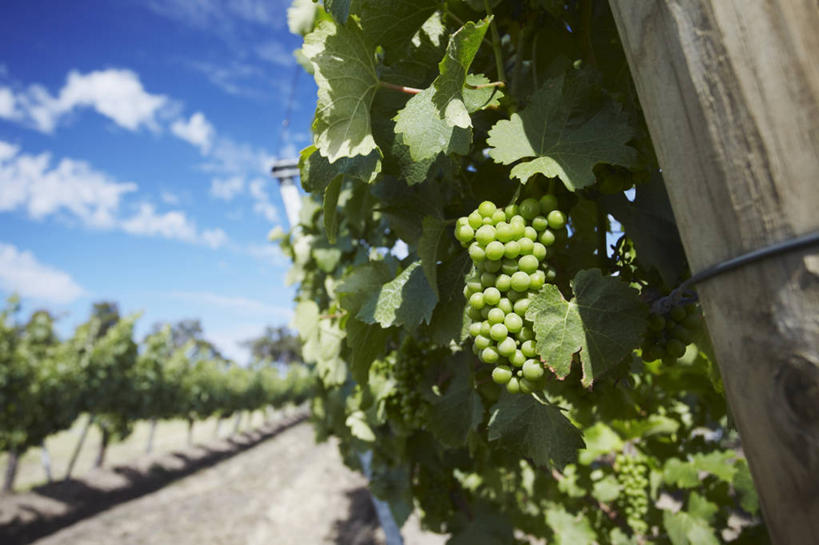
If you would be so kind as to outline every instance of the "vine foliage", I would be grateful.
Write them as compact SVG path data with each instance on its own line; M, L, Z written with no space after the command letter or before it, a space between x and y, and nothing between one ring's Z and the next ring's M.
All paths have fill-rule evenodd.
M325 0L324 5L296 0L287 15L292 32L305 36L297 57L318 85L312 144L300 153L301 183L305 191L299 226L277 238L294 263L287 280L298 285L294 325L302 339L304 359L315 364L317 383L311 409L319 438L337 436L345 463L360 469L357 453L373 451L372 490L389 503L399 524L417 509L426 528L451 534L449 544L511 543L538 537L565 544L763 542L765 536L752 483L729 417L699 308L680 303L669 316L651 315L651 304L690 275L656 160L607 2L592 0Z

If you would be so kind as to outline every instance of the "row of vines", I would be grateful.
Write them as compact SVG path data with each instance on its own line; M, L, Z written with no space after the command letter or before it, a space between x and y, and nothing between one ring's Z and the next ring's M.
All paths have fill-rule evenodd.
M120 317L114 305L99 305L88 321L78 326L71 337L61 341L54 330L54 318L46 311L35 311L25 323L18 322L19 304L12 298L0 315L0 451L11 454L4 486L7 491L12 488L18 459L30 448L42 446L47 437L71 427L80 415L88 414L87 422L100 428L102 439L96 463L102 465L108 443L129 437L137 420L149 420L154 424L161 419L184 419L188 421L189 437L194 421L212 417L225 418L245 412L302 403L309 397L312 384L309 371L303 366L295 364L285 376L274 366L263 364L245 368L223 358L204 339L196 338L181 343L168 324L146 336L141 346L134 340L134 328L138 315Z
M317 366L312 415L319 438L337 437L345 463L360 470L359 453L372 452L371 491L388 503L399 524L416 510L426 528L451 535L449 545L517 543L540 539L564 545L663 543L761 543L767 540L752 480L731 420L695 293L674 291L690 274L656 159L608 4L599 0L327 0L296 0L288 12L289 29L305 38L297 57L319 87L312 144L300 153L300 181L305 192L299 224L277 238L293 264L288 280L298 285L294 323L302 341L304 358Z

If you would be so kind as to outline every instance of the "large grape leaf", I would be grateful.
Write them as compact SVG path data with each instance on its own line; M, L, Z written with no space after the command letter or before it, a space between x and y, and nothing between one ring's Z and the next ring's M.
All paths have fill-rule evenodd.
M323 200L323 215L325 231L328 241L332 244L336 243L336 238L338 231L337 210L339 197L343 180L343 176L338 174L330 183L325 190Z
M489 424L488 437L491 442L502 438L502 446L511 450L518 455L532 458L536 464L546 466L551 465L561 469L567 464L577 461L578 450L585 446L580 433L562 413L559 408L542 404L531 396L508 394L504 393L499 401L491 409L492 414Z
M459 356L454 358L451 367L455 373L446 391L442 396L435 398L430 408L427 421L430 430L441 443L449 447L458 447L465 444L468 433L479 425L483 419L483 407L480 396L473 386L471 380L469 362L462 351Z
M497 87L490 86L486 87L481 87L491 82L484 74L469 74L466 78L466 82L468 86L463 89L463 102L468 112L471 113L488 108L498 107L501 99L505 94Z
M300 152L299 164L301 185L306 192L322 191L338 175L343 175L369 183L374 181L381 169L381 163L380 156L377 150L372 152L365 156L343 157L332 163L318 151L316 147L312 145L307 147Z
M341 306L352 315L356 314L372 294L380 290L383 285L395 276L395 271L387 261L372 261L359 266L353 269L336 288L336 292L341 298Z
M430 285L438 297L437 271L439 248L444 239L445 233L447 226L444 220L435 216L425 216L422 221L422 234L418 244L418 254L421 260L423 270Z
M351 0L324 0L325 9L338 21L343 24L346 22L349 16Z
M421 161L432 158L440 153L464 155L468 153L472 137L472 132L470 128L463 128L450 125L440 114L432 99L434 89L430 87L412 97L395 117L395 133L402 135L404 144L409 147L411 157L416 161Z
M438 299L423 273L420 260L411 264L395 278L382 286L369 297L359 311L355 317L368 324L378 323L384 328L396 325L403 325L414 327L423 321L428 323Z
M713 529L707 521L699 517L686 512L673 513L670 511L663 511L663 524L670 540L673 545L717 545L719 541L714 534Z
M539 173L549 177L559 177L571 192L591 185L596 181L592 168L599 163L605 163L629 166L636 160L636 150L626 145L634 133L625 116L612 102L606 102L594 115L579 123L570 118L570 114L577 108L577 102L583 99L584 93L577 91L574 80L559 76L549 80L533 95L529 104L521 113L514 113L509 120L502 120L496 123L489 132L488 143L490 147L489 154L496 162L508 165L527 158L532 160L519 162L510 173L524 184L532 176Z
M554 532L554 539L553 543L556 545L591 545L597 542L597 536L592 527L590 522L586 516L581 513L577 515L573 515L567 512L563 507L556 505L552 505L546 512L546 520L548 524Z
M343 157L365 156L378 149L372 134L370 108L379 83L374 62L374 48L366 42L360 26L353 18L344 26L332 21L324 21L312 32L305 37L303 51L314 67L314 76L318 89L318 103L313 124L314 144L331 163Z
M439 75L433 83L433 90L432 101L448 124L463 128L470 128L472 124L468 109L464 103L463 91L468 71L481 44L492 18L488 18L475 23L470 21L466 23L457 31L451 35L445 54L439 65Z
M634 290L616 278L604 277L598 269L588 269L577 273L571 283L575 296L571 301L566 301L556 286L547 283L532 299L526 318L533 322L538 352L546 363L559 378L564 378L570 373L573 356L577 353L582 366L582 383L589 387L595 379L608 371L639 345L646 328L647 309Z
M382 46L385 52L385 60L389 63L400 55L421 27L437 9L442 3L438 0L362 0L356 4L356 11L359 16L364 33L369 43Z
M351 317L346 324L347 344L351 349L350 370L356 382L363 385L367 383L370 365L384 350L386 341L390 333L389 329L384 329L377 325L366 324L356 319Z

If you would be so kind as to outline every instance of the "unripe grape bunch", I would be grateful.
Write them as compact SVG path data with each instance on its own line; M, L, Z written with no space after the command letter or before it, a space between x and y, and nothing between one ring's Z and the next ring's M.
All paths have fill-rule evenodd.
M648 469L642 456L631 456L624 454L618 454L615 463L615 468L618 482L622 488L622 493L620 497L620 503L627 522L635 534L642 535L647 533L648 525L645 520L648 513L649 503L649 487Z
M512 393L529 393L542 389L546 369L537 354L532 323L524 318L532 296L546 283L554 281L557 273L547 262L552 247L566 226L567 215L558 208L558 200L553 194L545 194L538 199L530 197L517 204L510 204L501 210L491 201L484 201L470 214L457 220L454 235L468 251L473 263L472 270L466 279L464 294L469 303L469 315L472 321L468 332L473 339L473 350L483 362L494 366L491 378Z
M695 330L699 327L701 318L699 308L693 303L688 305L672 307L666 314L653 314L649 317L648 330L642 346L642 359L647 362L667 358L676 359L682 357L686 350L686 346L692 342Z

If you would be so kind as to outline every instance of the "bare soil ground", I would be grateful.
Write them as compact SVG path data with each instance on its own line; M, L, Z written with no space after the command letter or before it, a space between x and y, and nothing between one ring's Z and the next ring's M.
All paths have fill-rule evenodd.
M379 545L384 541L362 476L343 467L335 443L315 444L310 424L290 419L260 431L155 457L142 457L129 464L90 473L80 480L39 487L26 493L0 498L0 544L34 543L38 545L169 544L175 545L238 544L310 545L314 544ZM443 545L443 537L422 532L413 518L403 527L406 545Z

